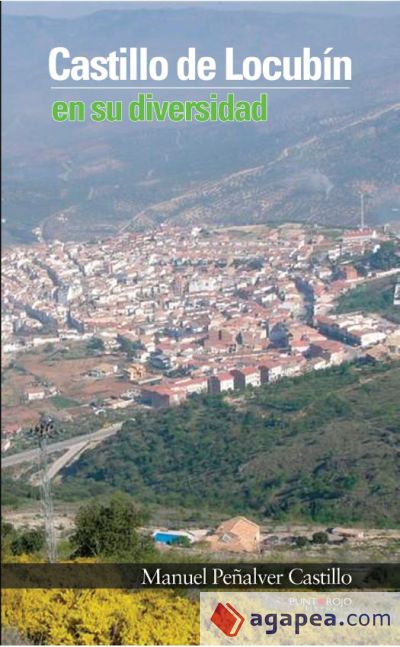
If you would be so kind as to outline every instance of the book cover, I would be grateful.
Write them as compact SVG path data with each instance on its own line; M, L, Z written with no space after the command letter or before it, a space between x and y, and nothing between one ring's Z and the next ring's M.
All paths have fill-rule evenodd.
M400 589L399 385L400 381L400 3L396 1L211 1L6 0L2 4L2 571L4 644L185 645L212 642L329 641L324 619L331 611L341 629L337 642L395 641L387 625L373 627L372 607L397 626L386 594ZM335 614L357 603L352 590L359 591L357 618L366 613L366 625ZM314 628L312 610L323 619Z

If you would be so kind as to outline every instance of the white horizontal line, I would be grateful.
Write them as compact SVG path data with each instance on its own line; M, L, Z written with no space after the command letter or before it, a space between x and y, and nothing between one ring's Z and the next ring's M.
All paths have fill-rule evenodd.
M269 87L261 86L183 86L51 86L50 90L95 90L99 91L106 90L189 90L261 90L267 91L274 90L346 90L351 89L351 86L273 86Z

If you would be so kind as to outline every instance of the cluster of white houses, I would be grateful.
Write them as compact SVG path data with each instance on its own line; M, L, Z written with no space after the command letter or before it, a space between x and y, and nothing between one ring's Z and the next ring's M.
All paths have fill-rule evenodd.
M337 339L347 344L364 348L384 341L387 336L390 324L377 315L373 314L369 315L359 312L342 315L317 316L316 321L318 329L321 333L333 338Z

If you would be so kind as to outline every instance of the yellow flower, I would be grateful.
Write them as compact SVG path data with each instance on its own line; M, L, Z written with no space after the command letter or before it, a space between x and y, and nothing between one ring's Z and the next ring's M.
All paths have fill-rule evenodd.
M35 643L67 645L137 644L141 645L152 644L199 644L199 604L169 591L145 591L129 592L117 590L36 590L30 589L12 590L3 590L2 619L3 625L16 628Z

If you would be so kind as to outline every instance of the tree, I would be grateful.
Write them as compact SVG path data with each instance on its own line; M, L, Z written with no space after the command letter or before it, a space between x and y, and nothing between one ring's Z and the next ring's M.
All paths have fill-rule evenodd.
M105 348L103 340L99 338L93 337L88 341L87 346L87 350L91 352L103 352Z
M191 548L192 545L188 537L184 536L181 536L173 542L174 546L182 547L183 548Z
M1 553L2 561L11 553L10 546L11 542L13 541L16 536L16 532L14 527L12 524L1 519Z
M320 532L315 532L312 536L312 542L315 544L325 544L329 542L329 538L327 533L323 531L318 531Z
M24 555L38 553L43 550L45 543L45 536L43 528L35 528L33 529L29 529L17 532L15 538L11 541L10 546L11 553L14 555Z
M132 359L136 354L139 351L144 349L144 345L138 340L130 340L122 335L118 334L117 337L117 341L119 345L120 351L126 353L128 357Z
M104 503L93 501L79 509L75 522L75 531L71 538L72 545L75 547L74 556L89 557L113 557L138 561L151 558L156 553L152 540L138 533L138 528L146 521L146 515L135 507L129 496L119 493L112 496L108 502Z
M400 258L398 255L398 247L392 240L387 242L383 243L377 251L369 254L368 259L371 269L382 270L387 270L400 267Z
M2 557L5 558L10 555L17 556L38 553L43 549L45 542L44 532L42 528L26 529L18 530L10 523L3 520L1 522L1 531Z
M4 541L6 540L15 533L15 530L12 524L1 519L1 540Z

